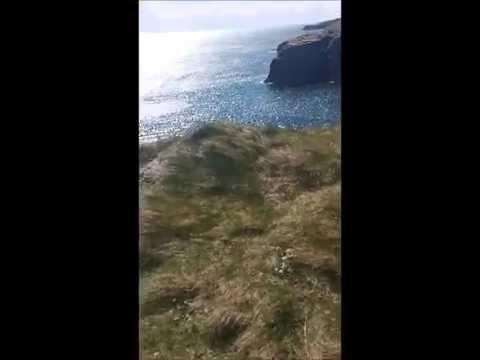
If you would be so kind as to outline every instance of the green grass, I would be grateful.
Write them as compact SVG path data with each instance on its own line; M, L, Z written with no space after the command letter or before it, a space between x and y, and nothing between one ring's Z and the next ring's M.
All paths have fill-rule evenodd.
M141 181L142 210L141 215L141 335L142 359L229 359L274 358L297 359L306 357L304 326L307 318L309 355L318 357L325 352L337 353L339 346L339 258L340 164L339 129L296 131L274 128L258 129L222 124L204 126L190 137L155 146L155 151L144 152L145 166L152 160L161 161L164 167L153 181ZM293 256L285 258L287 251Z
M157 140L156 142L140 144L139 149L139 163L140 167L142 167L155 158L158 154L160 152L169 147L173 143L175 142L175 139L171 139L167 140Z
M265 328L270 338L274 341L280 343L284 341L286 337L290 337L297 341L296 337L298 337L298 329L301 325L302 321L302 309L299 302L296 298L296 295L292 287L282 284L283 285L269 286L269 293L271 300L271 311L266 320Z

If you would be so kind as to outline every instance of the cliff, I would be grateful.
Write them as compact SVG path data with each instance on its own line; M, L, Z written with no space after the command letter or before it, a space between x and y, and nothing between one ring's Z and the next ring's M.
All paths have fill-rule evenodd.
M302 35L284 42L277 47L277 57L272 60L268 77L265 82L279 85L290 86L299 86L303 85L323 82L336 81L340 80L341 62L341 19L331 21L321 29L321 31Z
M307 25L302 29L305 30L318 30L323 29L331 25L335 26L339 26L341 23L341 19L339 18L331 20L321 22L316 24L308 25Z

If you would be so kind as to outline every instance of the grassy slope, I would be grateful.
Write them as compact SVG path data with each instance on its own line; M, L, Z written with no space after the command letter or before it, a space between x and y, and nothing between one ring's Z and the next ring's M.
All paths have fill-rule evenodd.
M141 150L142 163L141 180L141 347L143 359L314 359L326 354L338 354L340 345L339 253L340 155L339 129L300 131L246 128L223 124L206 126L187 139L178 139L169 143L144 146Z

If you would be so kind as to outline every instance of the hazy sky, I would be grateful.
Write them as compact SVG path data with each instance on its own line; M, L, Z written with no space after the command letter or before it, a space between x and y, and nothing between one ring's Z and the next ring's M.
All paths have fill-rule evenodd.
M140 31L145 32L172 31L187 31L249 27L271 27L280 25L314 23L320 21L340 17L341 1L336 1L140 1Z

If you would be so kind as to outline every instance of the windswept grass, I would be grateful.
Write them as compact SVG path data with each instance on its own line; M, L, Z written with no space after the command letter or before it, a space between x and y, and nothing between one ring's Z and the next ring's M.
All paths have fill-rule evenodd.
M335 356L339 354L340 329L339 262L340 158L339 129L296 131L274 128L258 129L222 124L206 125L188 138L178 139L145 154L141 175L141 341L142 359L311 359L328 354Z

